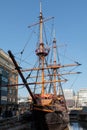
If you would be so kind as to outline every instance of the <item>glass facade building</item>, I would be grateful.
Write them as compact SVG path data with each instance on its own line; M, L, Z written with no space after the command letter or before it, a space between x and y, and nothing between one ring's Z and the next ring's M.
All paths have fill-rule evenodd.
M0 87L1 85L0 90L0 104L7 104L7 100L8 92L8 88L4 85L7 85L9 81L8 78L8 72L6 71L1 67L0 68ZM3 86L2 87L2 85L3 85Z
M2 108L3 110L3 107L7 105L9 106L17 104L18 98L18 86L11 86L11 84L18 84L18 74L15 70L15 68L9 56L1 49L0 50L0 112Z

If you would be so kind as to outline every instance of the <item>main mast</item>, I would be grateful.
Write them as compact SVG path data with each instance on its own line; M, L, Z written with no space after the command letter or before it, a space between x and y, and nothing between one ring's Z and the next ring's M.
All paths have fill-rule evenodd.
M43 96L45 92L44 91L44 66L45 56L49 55L48 54L49 50L44 47L43 38L43 18L42 13L41 2L40 5L40 14L39 19L40 17L39 22L40 26L39 24L40 32L39 36L40 36L38 48L36 50L36 54L39 58L40 64L41 62L42 72L41 73L43 74L41 74L42 78L41 81L42 79L41 83L42 81L42 86L41 93Z

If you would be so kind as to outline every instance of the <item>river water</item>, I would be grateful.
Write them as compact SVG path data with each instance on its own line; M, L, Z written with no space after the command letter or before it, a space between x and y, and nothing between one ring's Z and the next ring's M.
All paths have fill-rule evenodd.
M87 130L87 122L70 122L68 126L68 129L65 130Z

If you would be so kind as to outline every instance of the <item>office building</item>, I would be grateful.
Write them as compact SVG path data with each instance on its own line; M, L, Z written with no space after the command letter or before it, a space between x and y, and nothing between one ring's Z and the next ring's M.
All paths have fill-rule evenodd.
M17 104L18 96L18 86L12 86L12 84L18 84L18 75L17 70L16 72L14 68L15 68L9 56L1 49L0 50L0 113L2 109L6 108L6 106L15 106Z
M87 106L87 88L82 88L84 89L80 89L77 94L77 105L78 107L82 107Z
M75 94L73 90L74 89L64 89L64 94L66 101L67 106L70 107L74 107L75 106L75 102L74 98Z

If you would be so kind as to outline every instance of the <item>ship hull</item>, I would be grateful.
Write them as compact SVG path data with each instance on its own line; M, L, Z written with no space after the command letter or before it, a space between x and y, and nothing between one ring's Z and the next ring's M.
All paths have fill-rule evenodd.
M33 118L35 121L39 120L49 125L51 124L62 123L68 123L69 121L69 117L67 113L59 112L60 111L50 112L45 112L37 110L33 110L32 114L33 112Z
M60 124L64 124L65 123L66 125L69 121L69 117L65 104L63 100L64 100L62 96L61 95L61 99L59 96L56 96L49 94L47 98L47 95L44 95L42 98L42 95L33 95L35 96L37 100L37 104L33 104L32 110L33 118L35 122L35 124L39 124L40 125L49 127L47 126L51 125Z
M55 126L56 125L65 124L66 127L69 121L68 118L69 120L68 113L65 112L65 113L61 111L54 111L50 110L52 111L48 110L50 111L47 110L47 105L45 110L45 108L42 109L40 105L40 107L38 106L39 107L34 107L34 109L32 111L33 118L35 125L36 128L40 130L45 130L45 129L48 130L49 130L49 126L54 125ZM43 128L44 126L44 129Z

